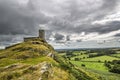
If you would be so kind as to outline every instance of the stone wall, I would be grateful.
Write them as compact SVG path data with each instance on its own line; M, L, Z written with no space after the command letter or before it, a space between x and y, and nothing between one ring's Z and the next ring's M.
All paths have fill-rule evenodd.
M24 38L24 42L29 41L35 41L33 40L40 38L38 37L26 37L28 38Z
M40 39L43 40L45 40L45 31L43 30L39 30L39 36L37 37L28 37L24 38L24 42L28 41L32 41Z

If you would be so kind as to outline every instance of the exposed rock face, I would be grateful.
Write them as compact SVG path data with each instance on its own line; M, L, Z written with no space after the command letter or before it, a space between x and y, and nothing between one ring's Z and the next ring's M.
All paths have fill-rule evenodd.
M50 53L46 56L50 57L54 59L55 57L56 56L52 53Z
M44 62L41 64L42 66L40 70L41 76L39 79L40 80L48 80L48 78L52 76L53 73L52 68L52 64L45 62Z

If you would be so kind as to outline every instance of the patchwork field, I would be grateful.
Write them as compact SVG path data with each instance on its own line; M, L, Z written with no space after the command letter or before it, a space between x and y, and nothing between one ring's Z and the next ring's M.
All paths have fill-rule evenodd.
M82 59L82 61L99 61L103 62L106 61L119 60L119 58L108 56L104 55L106 56L101 56L97 57L89 58Z
M64 53L59 55L66 56L67 58L67 54L68 55L70 62L74 65L78 67L84 71L88 73L92 73L92 75L99 76L100 76L100 79L97 80L120 80L120 75L115 73L109 72L109 71L108 67L105 66L105 62L110 62L114 60L120 60L120 55L119 51L115 51L117 52L114 54L108 54L107 56L106 52L104 55L103 52L101 56L95 56L99 53L95 52L90 52L90 53L87 51L74 51L71 53L72 52L68 53ZM88 56L92 54L93 55L96 55L92 57L90 57ZM72 54L71 56L69 55Z
M82 54L84 55L80 55L72 57L71 60L75 60L73 59L78 58L84 59L82 58L87 58L89 56L86 54Z
M82 64L83 65L84 64L86 68L93 69L94 70L107 71L109 70L104 66L104 63L94 62L87 62L75 61L71 61L73 64L79 66L80 68Z
M115 54L111 55L111 56L120 58L120 53Z

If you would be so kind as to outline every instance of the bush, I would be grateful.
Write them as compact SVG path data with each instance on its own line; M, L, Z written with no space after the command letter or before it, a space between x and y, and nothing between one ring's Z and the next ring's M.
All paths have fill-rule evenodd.
M82 67L85 67L85 64L81 64Z
M114 65L112 69L108 70L111 72L120 74L120 65L116 64L117 65Z
M107 61L109 62L105 62L105 66L108 67L110 72L116 73L120 74L120 60L114 60L111 62Z
M98 60L98 62L101 62L101 60Z
M75 61L79 61L79 58L74 58Z
M110 69L111 69L111 65L109 63L105 63L105 66L109 68Z

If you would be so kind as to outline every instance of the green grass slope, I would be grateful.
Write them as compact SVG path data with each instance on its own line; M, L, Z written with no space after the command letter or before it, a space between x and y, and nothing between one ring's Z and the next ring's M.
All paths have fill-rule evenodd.
M29 41L17 44L6 48L5 50L1 50L0 53L0 80L98 80L89 75L85 72L77 68L73 65L67 60L58 55L57 54L54 50L52 46L51 46L45 41L40 39L36 39L36 40Z

